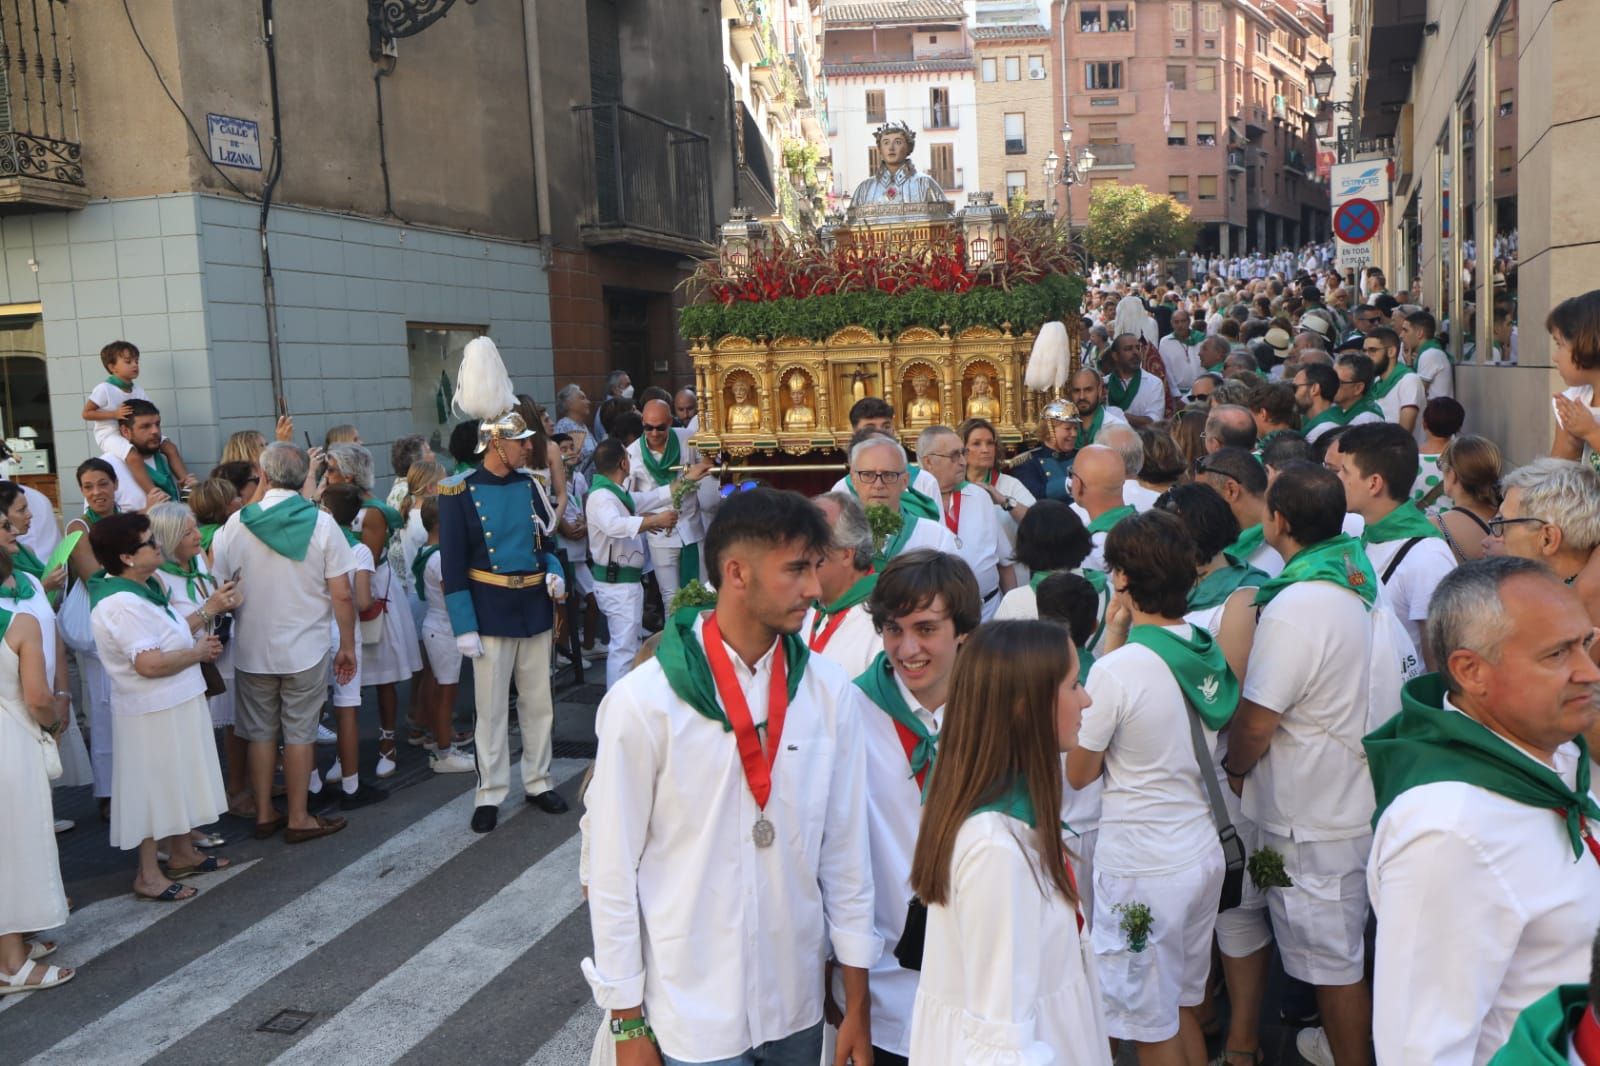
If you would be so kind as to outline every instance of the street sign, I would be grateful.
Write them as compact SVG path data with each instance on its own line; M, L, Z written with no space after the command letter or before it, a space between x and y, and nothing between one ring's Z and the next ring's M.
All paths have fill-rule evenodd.
M207 120L211 161L217 164L260 171L262 167L262 157L258 122L250 120L217 114L207 114Z
M1374 263L1373 247L1371 243L1352 244L1336 240L1336 267L1339 271L1360 270Z
M1332 168L1331 201L1335 207L1350 199L1359 198L1377 202L1384 202L1390 198L1389 175L1389 163L1387 159L1379 158L1350 163L1337 164Z
M1372 239L1379 230L1380 208L1371 201L1360 197L1344 201L1335 211L1333 218L1333 231L1341 241L1351 244L1362 244Z

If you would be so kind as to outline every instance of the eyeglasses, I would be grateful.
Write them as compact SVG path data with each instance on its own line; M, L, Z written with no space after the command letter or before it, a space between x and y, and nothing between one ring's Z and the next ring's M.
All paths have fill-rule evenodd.
M666 432L671 428L671 424L656 424L644 423L643 430L648 433Z
M159 551L159 546L156 540L153 537L142 541L137 545L139 549L147 548L158 549Z
M1551 524L1546 520L1534 517L1527 517L1509 518L1497 516L1490 519L1487 523L1488 530L1491 537L1498 538L1504 538L1505 526L1519 524L1536 524L1541 526Z
M857 470L852 474L866 484L892 484L906 476L906 471L896 471Z
M927 458L935 458L948 459L954 461L964 460L967 454L968 449L962 448L949 453L928 453Z

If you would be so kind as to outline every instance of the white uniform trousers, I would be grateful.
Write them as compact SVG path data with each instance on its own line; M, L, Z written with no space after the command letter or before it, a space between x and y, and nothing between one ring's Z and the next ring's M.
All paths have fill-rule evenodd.
M553 709L549 673L551 631L524 638L482 635L484 654L473 662L476 715L474 738L478 778L475 806L498 806L509 792L509 691L514 676L518 692L517 708L522 738L521 770L526 795L533 796L552 789L550 774Z
M680 587L679 559L683 546L676 544L658 544L656 538L646 538L656 580L660 592L663 609L669 608L673 597Z
M609 634L609 650L606 661L606 684L608 689L629 672L640 643L640 630L644 600L644 590L641 582L612 583L597 580L595 590L597 604L605 616Z

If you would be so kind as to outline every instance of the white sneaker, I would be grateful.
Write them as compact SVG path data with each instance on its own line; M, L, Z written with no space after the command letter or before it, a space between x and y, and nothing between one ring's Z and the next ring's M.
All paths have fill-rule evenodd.
M609 653L609 645L604 642L597 641L592 648L581 651L585 659L592 660L605 658Z
M336 733L325 725L319 722L317 730L316 739L315 743L321 745L330 745L337 743L337 737Z
M335 762L331 767L323 776L323 780L324 784L336 784L342 781L342 764L337 758Z
M453 747L440 753L435 753L431 758L430 763L433 773L458 773L475 772L476 766L473 758Z
M1296 1048L1301 1057L1314 1066L1335 1066L1335 1059L1324 1030L1320 1028L1299 1029L1296 1038Z
M71 830L75 827L75 821L68 819L54 819L54 834L61 834Z

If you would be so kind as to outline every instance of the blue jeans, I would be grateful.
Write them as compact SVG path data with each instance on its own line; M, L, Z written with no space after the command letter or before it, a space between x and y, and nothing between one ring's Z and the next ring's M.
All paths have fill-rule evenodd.
M816 1025L781 1039L769 1042L737 1056L706 1063L692 1063L662 1054L663 1066L816 1066L820 1062L823 1038L823 1024L820 1020Z

